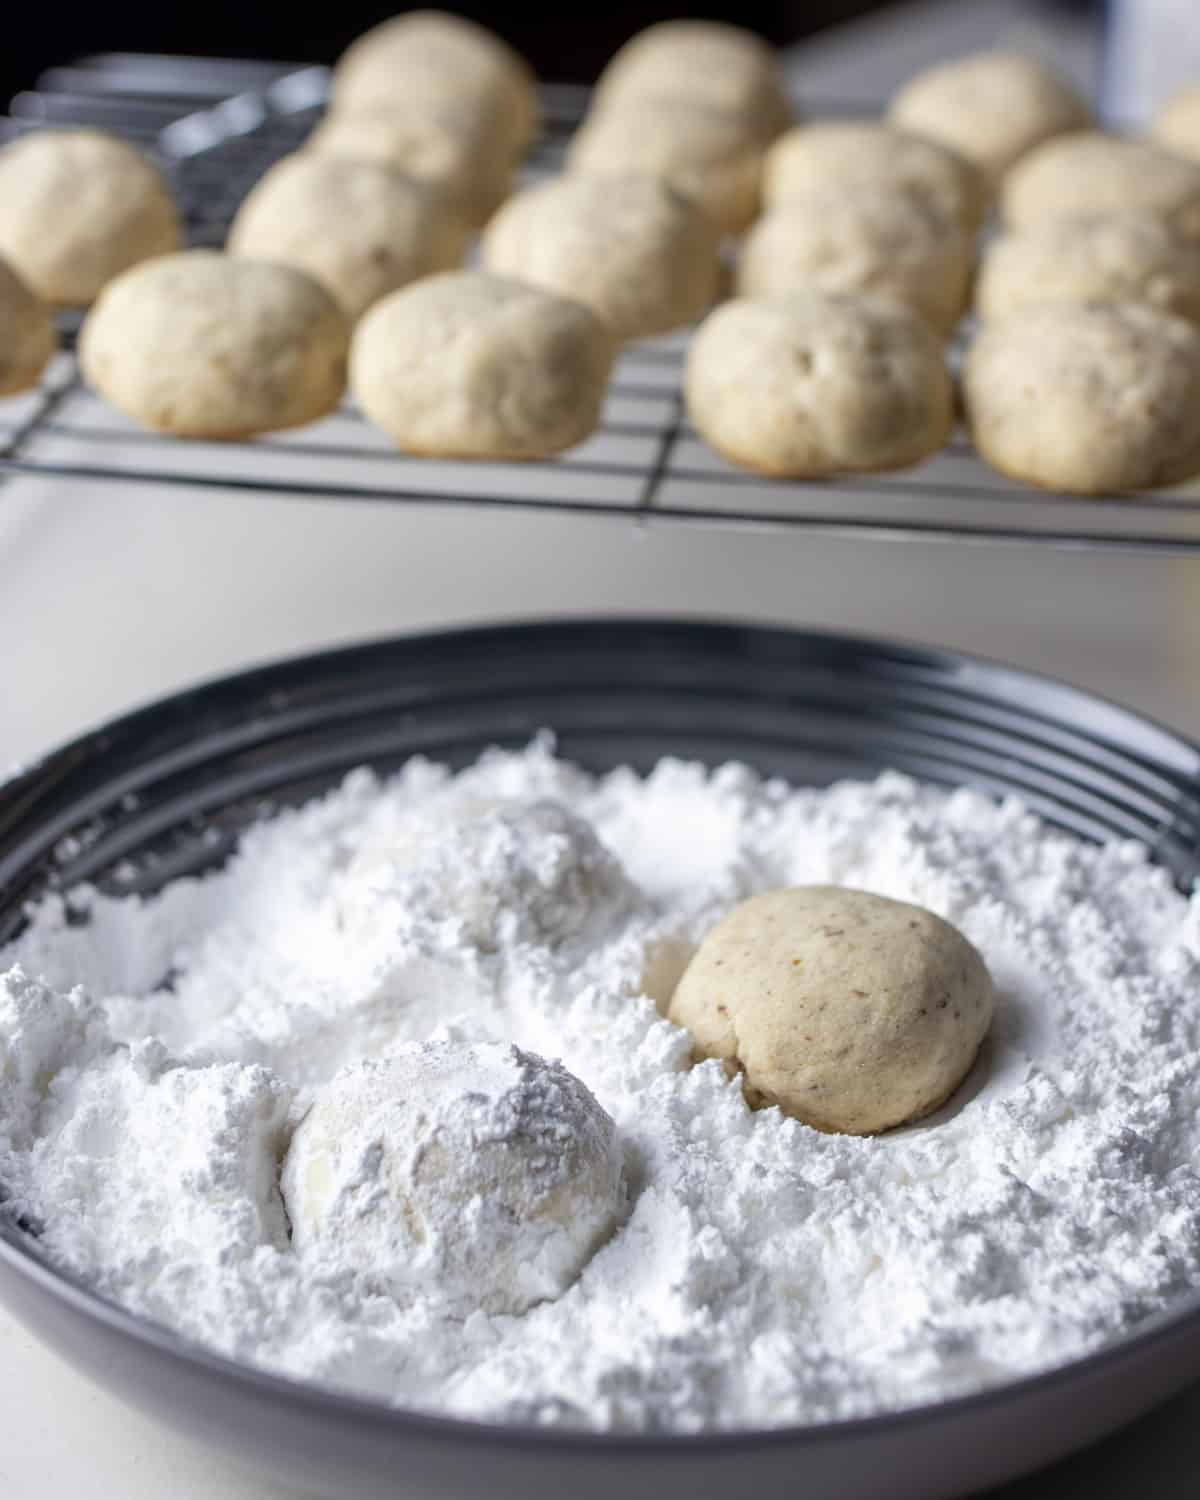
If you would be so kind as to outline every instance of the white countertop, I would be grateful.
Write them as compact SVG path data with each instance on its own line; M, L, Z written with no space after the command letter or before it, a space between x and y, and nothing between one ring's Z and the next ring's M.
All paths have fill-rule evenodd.
M998 547L828 540L703 530L639 528L624 520L508 514L449 514L348 502L325 503L210 492L23 479L0 485L0 639L6 643L0 713L0 765L26 759L98 719L202 676L331 643L418 627L558 613L651 612L702 613L876 632L979 652L1067 678L1200 735L1200 562ZM300 1500L294 1493L247 1479L126 1409L75 1375L0 1313L0 1494L7 1500L165 1500ZM1193 1500L1200 1477L1200 1387L1098 1449L1004 1492L1005 1500L1103 1500L1145 1492L1158 1500ZM804 51L797 76L827 98L857 92L865 55L877 60L875 87L889 87L929 55L931 30L913 25L883 34L876 22ZM1010 33L1019 4L998 0L992 5L927 4L939 48L952 52L978 42L981 26Z

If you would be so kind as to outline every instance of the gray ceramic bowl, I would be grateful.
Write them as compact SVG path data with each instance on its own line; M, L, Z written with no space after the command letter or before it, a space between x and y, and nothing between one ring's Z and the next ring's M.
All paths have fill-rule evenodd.
M932 781L1017 793L1047 817L1085 837L1139 837L1184 884L1200 869L1200 755L1189 743L1120 709L1045 679L959 656L851 638L691 622L599 621L483 629L380 643L279 664L183 693L77 740L0 787L0 942L20 928L23 903L47 887L106 880L117 863L134 861L141 891L220 861L264 803L302 800L363 761L387 769L416 751L464 764L489 743L519 744L544 725L558 730L562 753L598 770L623 762L645 769L664 753L716 761L735 757L810 785L893 766ZM875 1419L808 1428L708 1437L596 1437L430 1419L260 1373L206 1353L106 1302L45 1263L35 1235L0 1215L0 1294L11 1311L84 1373L149 1414L307 1492L337 1497L568 1497L572 1500L716 1500L751 1491L826 1500L946 1500L1040 1466L1120 1425L1200 1375L1200 1296L1088 1359L980 1395Z

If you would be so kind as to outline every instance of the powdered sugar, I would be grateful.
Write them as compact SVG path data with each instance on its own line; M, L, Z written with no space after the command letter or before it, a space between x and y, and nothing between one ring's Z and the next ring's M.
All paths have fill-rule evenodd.
M325 798L256 826L221 875L176 883L151 903L90 896L83 925L51 897L0 962L24 966L0 985L0 1181L52 1256L127 1305L244 1360L410 1405L474 1416L615 1428L686 1430L810 1422L886 1409L975 1389L1079 1355L1200 1284L1200 1005L1200 913L1134 845L1088 846L1050 831L1017 805L920 787L901 777L798 792L734 766L715 771L666 761L646 780L624 771L593 781L538 744L522 755L491 755L458 777L420 761L383 786L363 771ZM291 1132L338 1070L433 1040L433 1052L517 1047L570 1069L615 1129L573 1104L563 1117L588 1134L605 1204L549 1296L515 1315L443 1295L437 1278L398 1286L381 1277L353 1224L319 1246L288 1231L275 1181ZM986 958L998 991L994 1031L966 1085L932 1120L876 1139L824 1136L768 1110L754 1115L715 1063L690 1067L688 1039L658 1013L691 949L715 919L743 896L777 884L848 883L927 906L961 927ZM465 1128L493 1094L475 1084L450 1092L447 1117ZM533 1200L521 1175L511 1179L518 1242ZM458 1172L471 1155L461 1142L448 1156Z

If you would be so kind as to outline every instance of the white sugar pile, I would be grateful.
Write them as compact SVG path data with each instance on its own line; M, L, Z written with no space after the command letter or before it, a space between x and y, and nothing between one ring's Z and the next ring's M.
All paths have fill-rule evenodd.
M0 1185L52 1256L118 1302L242 1360L414 1407L498 1420L641 1430L725 1429L845 1418L975 1390L1089 1351L1200 1284L1200 913L1134 845L1091 847L1051 831L1017 805L923 788L901 777L799 792L733 765L714 772L666 761L649 777L582 775L539 743L521 755L491 754L460 776L419 761L385 784L360 771L325 798L257 825L221 874L177 882L155 899L47 899L0 965ZM848 884L925 905L958 925L984 954L998 991L994 1031L964 1088L931 1120L874 1139L822 1135L771 1110L752 1114L716 1062L690 1067L688 1038L658 1013L690 951L716 918L742 897L775 885ZM429 1170L397 1166L355 1115L354 1069L428 1038L472 1049L474 1073L439 1097ZM427 1265L411 1278L382 1278L364 1226L400 1181ZM294 1235L279 1190L281 1165L298 1122L322 1098L331 1141L368 1142L330 1168L294 1158L290 1176L309 1216ZM519 1136L532 1177L507 1179L505 1215L469 1196L478 1152ZM561 1191L574 1120L585 1122L594 1192L565 1206ZM537 1268L514 1293L528 1225L538 1217ZM426 1130L426 1114L410 1108L403 1129ZM456 1265L452 1290L426 1271ZM346 1210L334 1224L329 1171ZM536 1061L558 1059L587 1088ZM344 1068L335 1109L325 1084Z

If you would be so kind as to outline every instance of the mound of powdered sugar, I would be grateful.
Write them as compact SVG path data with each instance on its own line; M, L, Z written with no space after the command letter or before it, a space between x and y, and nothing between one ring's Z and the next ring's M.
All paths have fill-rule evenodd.
M1092 847L1051 831L1017 804L922 787L898 775L814 792L762 781L747 769L662 762L652 775L585 776L538 743L522 754L490 754L460 776L420 761L386 783L359 771L324 798L260 823L219 875L175 883L150 902L88 893L44 900L0 965L0 1177L7 1211L38 1232L46 1253L111 1297L237 1359L414 1407L490 1419L633 1430L726 1429L845 1418L971 1391L1083 1354L1200 1285L1200 911L1132 844ZM583 1269L547 1283L555 1293L516 1314L442 1294L435 1278L380 1280L349 1217L316 1244L291 1232L278 1184L290 1137L334 1075L431 1039L451 1051L514 1043L524 1057L560 1060L612 1124L622 1172L605 1177L605 1232L582 1243ZM949 1104L926 1122L873 1139L822 1135L771 1110L752 1113L716 1063L691 1066L688 1038L660 1014L684 962L706 929L742 897L776 885L840 882L927 906L960 927L985 956L997 989L996 1023L975 1070ZM439 1099L444 1176L470 1183L471 1111L491 1119L488 1086L472 1084L458 1110L452 1092ZM377 1202L389 1180L385 1151L363 1148L342 1203ZM532 1198L511 1178L514 1212Z

